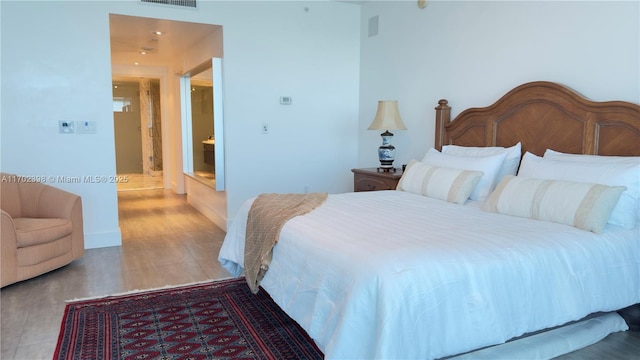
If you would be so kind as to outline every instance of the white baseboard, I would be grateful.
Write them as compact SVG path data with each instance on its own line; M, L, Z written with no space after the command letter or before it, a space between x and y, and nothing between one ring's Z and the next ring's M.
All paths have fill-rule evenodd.
M227 227L227 222L226 217L223 217L204 203L199 200L199 198L190 196L187 193L187 199L188 203L200 212L210 220L222 229L226 231Z
M106 247L117 246L122 246L122 238L120 228L116 231L109 232L91 233L86 233L85 231L84 237L85 249L89 249Z

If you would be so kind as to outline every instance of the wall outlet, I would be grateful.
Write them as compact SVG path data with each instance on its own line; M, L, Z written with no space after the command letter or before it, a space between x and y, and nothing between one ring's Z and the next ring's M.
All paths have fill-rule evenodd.
M261 129L262 134L268 134L269 132L269 127L268 123L263 123Z
M288 96L281 96L280 99L280 104L283 105L291 105L292 103L292 97Z
M59 121L59 133L62 134L73 134L74 132L74 126L73 121Z

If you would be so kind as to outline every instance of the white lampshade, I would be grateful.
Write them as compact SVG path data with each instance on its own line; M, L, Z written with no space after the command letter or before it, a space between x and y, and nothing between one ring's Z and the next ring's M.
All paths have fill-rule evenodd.
M380 100L378 104L377 112L373 121L368 128L370 130L405 130L407 129L401 118L398 107L398 103L396 100L386 101Z

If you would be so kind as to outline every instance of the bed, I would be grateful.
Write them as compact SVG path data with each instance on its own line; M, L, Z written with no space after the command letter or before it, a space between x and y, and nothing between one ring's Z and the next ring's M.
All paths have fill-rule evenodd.
M421 161L412 162L400 182L399 190L330 194L324 203L307 214L290 219L282 228L268 270L260 283L278 305L307 331L328 359L420 358L437 359L503 343L518 337L583 319L591 314L625 309L626 321L631 323L640 302L640 227L638 223L638 165L634 163L640 155L640 105L620 101L592 102L558 83L534 82L518 86L488 107L464 110L451 122L448 102L441 99L436 109L436 144ZM582 176L580 161L593 158L555 159L572 154L598 155L593 161L606 160L595 173L615 174L619 167L632 184L621 189L617 184L589 184L588 194L598 189L599 212L584 225L568 224L564 213L577 201L577 213L585 200L579 195L569 206L553 196L535 205L545 209L534 219L520 214L521 199L513 206L520 185L569 192L568 198L585 185L570 177ZM501 155L479 156L474 163L492 162L494 172L457 167L455 178L474 178L457 187L453 198L451 188L443 193L441 184L428 180L412 181L413 177L435 172L445 178L455 171L437 162L459 161L446 154L446 150L477 151L476 147L498 150ZM235 276L243 275L245 227L253 199L246 202L230 226L218 257L221 264ZM503 173L507 163L507 150L518 158L509 165L534 175L552 171L543 179ZM487 176L494 177L489 191L476 193L483 183ZM553 179L553 171L566 172L567 178ZM560 161L561 170L546 166ZM616 213L622 221L610 223Z

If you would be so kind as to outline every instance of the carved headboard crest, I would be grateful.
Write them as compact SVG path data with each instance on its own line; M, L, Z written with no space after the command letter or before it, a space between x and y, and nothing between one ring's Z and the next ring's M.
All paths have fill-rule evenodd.
M464 146L512 146L518 142L522 143L523 152L528 151L541 156L547 148L569 153L608 155L629 155L640 156L640 105L622 101L592 102L569 88L550 82L540 81L527 83L514 88L490 106L481 108L470 108L461 112L452 122L450 118L451 108L446 100L440 100L436 110L436 131L435 146L439 151L443 145L452 144Z

